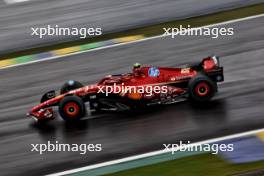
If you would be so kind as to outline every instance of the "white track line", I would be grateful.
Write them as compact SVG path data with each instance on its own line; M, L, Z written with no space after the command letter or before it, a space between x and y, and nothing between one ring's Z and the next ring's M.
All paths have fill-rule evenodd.
M3 1L7 4L12 4L24 2L31 1L29 0L5 0Z
M167 150L158 150L160 151L156 151L142 154L128 157L120 159L110 161L92 165L75 169L61 172L48 175L46 176L60 176L85 171L99 168L116 164L118 164L131 161L140 159L153 156L162 154L171 152ZM215 143L221 141L226 140L253 135L257 133L262 132L264 131L264 128L256 130L254 130L240 133L226 136L217 138L215 138L199 142L194 143L189 146L196 146L206 144Z
M167 35L160 35L152 37L151 37L138 40L124 43L115 44L107 46L97 48L84 51L81 51L64 55L62 56L55 56L44 59L33 61L30 62L13 65L1 68L0 69L5 69L19 66L26 65L34 63L46 61L60 58L65 57L76 55L84 53L86 53L101 50L109 48L117 47L119 46L132 44L141 42L150 40L159 38L168 37ZM197 28L209 27L213 27L217 26L230 24L239 22L253 19L261 17L264 17L264 14L259 14L261 15L257 15L243 18L227 21L219 23L217 23L209 25L199 27Z

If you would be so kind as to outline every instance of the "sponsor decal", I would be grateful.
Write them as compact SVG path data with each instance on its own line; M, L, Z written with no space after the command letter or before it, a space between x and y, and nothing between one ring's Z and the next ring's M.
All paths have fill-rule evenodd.
M171 81L175 81L177 79L175 77L171 77L170 79Z
M151 77L158 77L160 74L160 72L158 68L154 67L150 67L148 71L148 75Z

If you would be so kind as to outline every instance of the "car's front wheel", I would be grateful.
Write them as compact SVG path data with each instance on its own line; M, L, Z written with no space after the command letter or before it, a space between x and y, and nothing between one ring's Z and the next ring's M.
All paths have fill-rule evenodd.
M83 117L85 116L85 105L81 98L77 96L67 96L61 100L59 104L59 112L61 117L66 121L75 121L79 120Z

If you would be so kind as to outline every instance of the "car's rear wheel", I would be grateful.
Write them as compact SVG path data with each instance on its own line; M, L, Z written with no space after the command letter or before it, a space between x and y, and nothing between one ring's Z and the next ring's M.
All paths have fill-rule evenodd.
M201 74L198 75L190 80L188 87L189 98L192 100L197 101L209 101L215 94L217 90L217 86L215 82L211 80L208 76Z
M61 100L59 104L59 112L61 117L66 121L75 121L79 120L83 117L85 116L85 105L81 98L76 96L67 96Z
M60 93L63 94L69 92L69 91L77 89L83 87L83 84L77 81L71 80L67 81L61 88Z

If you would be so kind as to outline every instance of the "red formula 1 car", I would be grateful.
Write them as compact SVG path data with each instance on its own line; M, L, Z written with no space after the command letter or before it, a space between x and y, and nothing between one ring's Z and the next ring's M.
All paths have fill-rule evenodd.
M214 56L210 56L195 64L190 64L186 66L177 68L157 67L150 66L146 67L142 67L138 64L134 65L133 72L125 74L107 76L97 83L91 85L83 86L80 82L71 80L65 83L62 87L58 96L54 90L44 94L39 105L33 107L27 115L33 118L39 122L54 118L53 107L57 106L60 116L67 121L73 121L78 120L85 116L87 112L99 112L104 110L111 111L123 111L146 106L161 104L169 104L180 101L183 99L187 99L200 102L208 101L214 96L217 91L217 82L220 82L224 80L223 71L223 67L220 66L218 57Z

